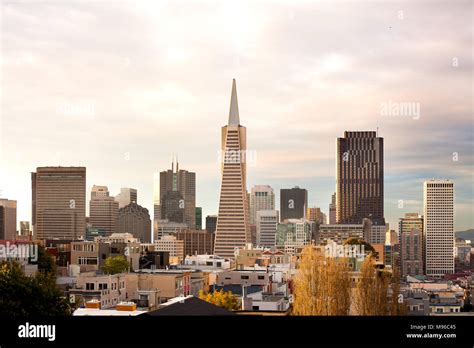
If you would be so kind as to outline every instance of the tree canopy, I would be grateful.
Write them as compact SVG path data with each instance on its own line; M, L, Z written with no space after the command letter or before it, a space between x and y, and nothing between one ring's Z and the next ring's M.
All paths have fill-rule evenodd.
M231 311L240 309L240 301L235 297L231 291L224 292L222 288L221 290L206 294L203 290L200 290L199 295L200 299L218 306Z
M103 272L107 274L114 274L121 273L125 271L129 270L130 266L129 262L127 260L124 256L119 255L119 256L112 257L114 256L108 256L103 267L102 268Z
M71 315L75 309L63 295L62 291L57 287L54 273L39 272L34 276L28 276L24 274L18 261L1 261L0 266L0 316L26 316L30 317L39 316L64 316Z

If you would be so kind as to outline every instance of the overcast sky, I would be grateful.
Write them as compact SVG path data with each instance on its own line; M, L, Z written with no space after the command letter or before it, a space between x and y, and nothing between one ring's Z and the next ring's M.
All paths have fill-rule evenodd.
M247 147L258 155L248 170L248 190L255 184L269 184L276 190L279 203L279 189L297 186L309 189L309 205L320 207L327 213L331 195L335 189L335 141L346 130L378 130L385 143L385 216L393 229L405 212L422 212L423 179L448 178L456 183L456 230L473 229L473 64L473 46L472 1L365 1L361 2L343 1L154 1L2 1L1 47L0 196L18 201L18 220L31 220L31 173L39 166L86 166L88 198L93 184L107 185L113 196L123 187L138 188L138 203L152 211L154 174L171 167L171 156L177 153L181 168L197 172L197 206L203 206L203 216L217 213L220 184L220 166L218 160L221 127L227 122L232 79L236 77L241 124L247 127ZM419 105L419 115L400 116L383 114L380 107L390 102Z

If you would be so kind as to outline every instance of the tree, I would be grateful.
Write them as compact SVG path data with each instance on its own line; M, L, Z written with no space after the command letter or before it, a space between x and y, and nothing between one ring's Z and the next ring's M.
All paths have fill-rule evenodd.
M0 266L0 316L26 316L30 317L39 316L62 316L71 315L75 309L63 295L61 290L56 285L56 280L54 274L38 272L35 276L26 276L23 272L20 265L17 261L1 261Z
M380 270L375 267L375 260L374 256L370 255L364 261L361 267L360 279L355 290L355 309L358 315L402 315L406 313L406 308L400 293L399 278L397 268L392 272L385 270Z
M292 314L297 315L348 315L350 310L350 302L351 288L350 271L346 258L341 258L327 257L322 253L317 251L313 246L309 245L303 249L302 255L298 271L295 277L294 301Z
M119 255L114 257L110 256L105 260L105 264L102 268L103 272L107 274L114 274L121 273L125 271L129 270L130 266L129 262L127 260L124 256Z
M56 265L54 260L52 256L46 252L46 248L40 245L38 247L38 258L36 262L32 262L33 264L37 264L38 266L38 271L45 274L55 274L56 272Z
M370 243L367 242L363 239L354 237L350 237L352 238L349 238L343 242L343 245L359 245L364 246L364 250L368 255L371 254L376 257L378 256L378 254Z
M202 289L199 293L199 298L207 302L231 311L235 310L239 310L241 308L239 300L235 297L231 291L224 292L222 288L221 290L206 294Z

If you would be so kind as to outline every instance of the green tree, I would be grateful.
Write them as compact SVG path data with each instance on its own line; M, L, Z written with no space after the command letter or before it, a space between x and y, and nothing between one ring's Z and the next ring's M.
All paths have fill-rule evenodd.
M200 299L213 304L217 306L221 307L230 311L237 310L241 308L239 300L235 297L231 291L224 292L222 288L221 290L206 294L203 290L200 290L199 295Z
M56 274L56 266L55 261L51 255L47 253L45 247L41 246L38 246L38 256L37 261L30 263L37 264L38 266L38 271L44 274L49 274L53 275Z
M75 309L69 302L62 292L57 286L54 274L38 272L35 276L26 276L23 272L20 265L17 261L1 261L0 266L0 316L26 316L30 317L39 316L64 316L71 315Z
M110 256L105 260L105 264L102 268L103 272L107 274L114 274L121 273L130 269L131 267L129 263L125 257L123 256L116 256L114 257Z

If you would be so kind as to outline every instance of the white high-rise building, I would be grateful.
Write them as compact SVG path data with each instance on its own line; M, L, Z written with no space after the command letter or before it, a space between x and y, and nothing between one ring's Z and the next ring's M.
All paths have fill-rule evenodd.
M270 247L274 247L276 244L276 236L277 228L279 221L279 214L277 210L259 210L256 214L256 231L257 235L256 237L258 246Z
M107 186L103 186L93 185L91 192L91 198L89 206L89 221L93 228L99 228L104 230L107 236L116 232L116 226L119 206L118 202L114 200L114 197L109 196L109 192Z
M434 180L424 181L424 202L423 206L424 212L424 227L425 249L426 275L429 277L440 278L447 274L454 274L454 243L455 239L454 232L454 182L447 180Z
M250 198L250 224L254 225L256 222L257 212L263 210L275 210L275 197L274 192L272 187L268 185L256 185L251 189Z

